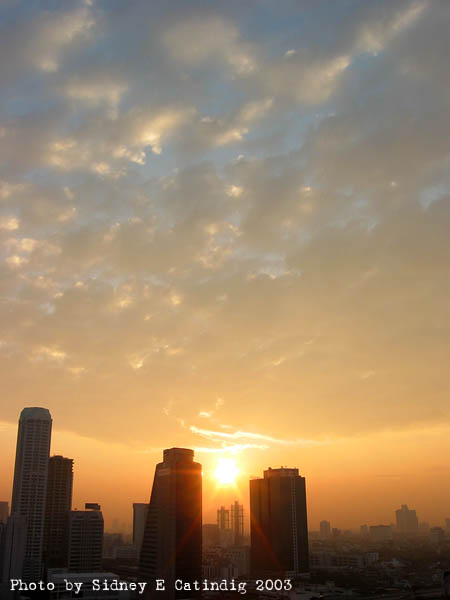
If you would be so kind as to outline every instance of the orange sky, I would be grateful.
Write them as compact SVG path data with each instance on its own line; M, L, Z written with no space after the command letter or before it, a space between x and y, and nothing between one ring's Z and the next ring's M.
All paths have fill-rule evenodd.
M248 503L248 479L253 476L262 476L263 469L269 466L296 466L307 479L307 494L310 529L318 529L318 522L323 519L331 520L333 526L347 528L358 527L362 523L374 524L395 522L394 510L404 503L416 509L420 520L442 525L449 516L448 500L450 485L448 481L449 428L436 428L398 432L387 432L352 438L331 439L319 446L300 449L280 449L254 450L228 455L236 461L240 471L236 486L219 486L213 476L217 458L214 454L196 453L196 459L202 463L204 475L204 522L215 522L215 509L223 504L227 505L239 498L247 509ZM132 502L147 502L150 495L155 463L162 458L158 453L144 454L124 444L107 443L54 429L51 452L74 458L74 488L73 507L82 508L85 502L100 502L108 528L114 518L131 523ZM8 467L0 487L0 499L9 499L12 479L16 431L16 426L2 424L2 441L1 452Z
M0 8L4 31L0 47L0 106L0 377L2 384L0 427L0 499L10 499L17 421L23 406L49 407L54 423L52 450L75 460L74 507L89 501L101 502L107 519L131 520L131 504L149 499L154 467L168 446L191 447L204 467L205 520L213 520L215 506L234 499L235 491L215 489L211 477L217 457L234 455L241 471L238 483L246 505L248 480L270 466L296 466L307 479L310 528L324 518L341 527L392 521L402 502L417 510L420 519L440 524L450 513L450 369L450 153L450 87L448 76L450 4L411 0L335 3L305 2L255 3L172 0L162 3L137 0L129 4L79 0L64 5L44 0L28 8L27 3L5 2Z

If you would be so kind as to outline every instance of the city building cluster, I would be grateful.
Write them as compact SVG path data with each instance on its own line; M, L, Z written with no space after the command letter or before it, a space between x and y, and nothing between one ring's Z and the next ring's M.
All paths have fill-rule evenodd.
M149 503L133 503L132 535L125 534L117 520L113 521L113 530L106 533L101 506L88 497L83 510L72 509L73 459L58 455L50 456L52 418L47 408L24 408L19 420L11 508L6 501L0 502L0 600L45 597L52 600L81 596L85 600L104 599L158 598L162 600L198 598L200 589L203 598L239 593L258 598L334 598L350 591L371 598L385 597L387 589L391 598L405 598L419 588L431 585L432 591L439 586L449 548L450 519L446 520L445 527L431 527L418 519L416 512L405 504L395 511L395 524L361 525L358 532L333 528L329 520L322 520L318 531L308 531L305 479L296 468L267 468L261 478L250 479L249 532L245 526L244 506L237 499L229 506L218 506L215 523L202 523L202 465L194 460L194 451L186 448L164 449L162 462L157 463ZM413 552L415 571L410 568Z

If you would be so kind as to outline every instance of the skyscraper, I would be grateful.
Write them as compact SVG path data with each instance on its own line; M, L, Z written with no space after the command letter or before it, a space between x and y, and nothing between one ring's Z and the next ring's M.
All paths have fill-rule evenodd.
M133 543L136 547L138 555L139 556L140 551L142 544L145 527L146 519L149 505L147 503L133 503Z
M6 524L8 519L9 513L9 506L7 501L0 501L0 522L4 524Z
M332 536L331 535L331 524L330 522L326 520L322 520L320 523L320 537L323 539L327 539Z
M221 506L217 511L217 524L219 528L219 530L225 530L230 529L230 511L223 506Z
M5 552L10 558L10 566L14 565L15 573L21 572L22 578L26 581L34 581L39 580L41 573L46 494L47 488L48 467L52 422L50 413L47 409L38 407L31 407L22 409L19 421L14 476L10 524L10 531L7 535L7 541L10 545ZM21 534L25 527L25 535ZM4 577L9 575L4 572Z
M68 568L70 572L96 572L101 570L104 526L103 516L99 505L93 503L85 505L86 510L82 511L70 511L69 516L69 539ZM91 510L89 506L93 507Z
M231 528L233 532L233 542L235 546L239 546L243 543L244 535L244 526L243 505L236 501L231 505L230 513L231 517Z
M305 478L300 476L298 469L283 468L277 469L269 469L264 471L264 478L250 480L251 543L251 571L253 576L295 576L309 571L307 515Z
M164 449L163 462L158 464L156 468L144 535L140 557L140 573L143 578L151 583L150 587L153 588L155 579L166 579L166 591L155 592L155 598L166 599L191 597L189 592L174 592L174 579L188 581L201 580L202 546L202 485L201 464L194 462L194 450L178 448ZM195 591L190 594L195 597Z
M44 559L47 567L67 567L68 556L69 514L72 504L73 470L73 460L62 456L54 456L49 459L49 467L47 489L44 536Z
M419 526L418 521L417 515L415 510L410 510L407 505L402 505L400 509L396 510L396 519L397 529L399 533L413 535L417 534Z

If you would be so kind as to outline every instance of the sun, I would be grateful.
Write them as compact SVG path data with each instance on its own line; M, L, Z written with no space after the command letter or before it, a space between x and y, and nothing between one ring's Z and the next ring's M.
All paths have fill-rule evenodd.
M236 463L233 459L227 458L218 459L216 468L214 474L216 479L218 483L223 485L232 484L236 483L236 478L238 474L238 469Z

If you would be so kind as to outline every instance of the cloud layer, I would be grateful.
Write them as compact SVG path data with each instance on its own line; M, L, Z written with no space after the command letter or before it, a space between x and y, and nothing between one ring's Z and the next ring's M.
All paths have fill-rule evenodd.
M212 451L227 442L246 448L306 443L368 431L448 422L449 296L450 232L449 153L450 124L448 76L450 6L440 2L386 1L329 6L314 2L285 2L282 10L269 3L133 2L129 5L95 1L66 4L9 2L1 9L5 30L0 99L4 117L0 125L0 316L2 323L0 347L5 419L14 422L23 405L48 405L62 427L92 437L123 440L141 449L147 445L204 444Z

